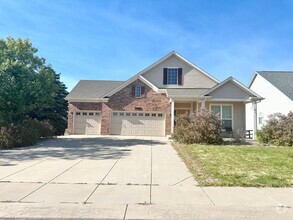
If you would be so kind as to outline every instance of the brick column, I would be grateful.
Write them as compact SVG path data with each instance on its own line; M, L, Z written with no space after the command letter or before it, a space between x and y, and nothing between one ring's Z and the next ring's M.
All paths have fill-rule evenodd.
M110 122L111 124L110 120L111 112L112 112L111 110L106 103L102 103L101 118L101 134L104 135L108 135L110 132Z

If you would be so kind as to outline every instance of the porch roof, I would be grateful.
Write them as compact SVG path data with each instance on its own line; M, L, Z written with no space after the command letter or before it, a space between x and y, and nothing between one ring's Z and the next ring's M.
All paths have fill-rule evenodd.
M170 97L193 98L202 97L203 94L209 90L208 88L168 88L166 89L168 97Z

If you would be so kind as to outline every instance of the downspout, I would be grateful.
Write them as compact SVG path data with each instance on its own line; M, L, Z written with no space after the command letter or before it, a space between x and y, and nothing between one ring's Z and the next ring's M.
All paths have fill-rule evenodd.
M175 132L174 131L174 99L172 98L170 99L171 105L171 133Z

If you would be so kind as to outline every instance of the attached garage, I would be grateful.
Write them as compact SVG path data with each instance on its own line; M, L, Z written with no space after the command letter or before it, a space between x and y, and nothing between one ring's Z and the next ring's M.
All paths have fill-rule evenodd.
M101 112L97 111L76 111L74 117L74 126L73 124L74 130L73 134L100 134L101 126Z
M165 136L165 113L149 112L125 112L112 112L111 121L110 134L121 135L131 135L152 136Z

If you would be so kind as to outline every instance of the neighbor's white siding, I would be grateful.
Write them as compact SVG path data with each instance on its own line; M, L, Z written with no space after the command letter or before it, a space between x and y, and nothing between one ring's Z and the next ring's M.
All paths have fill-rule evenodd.
M216 85L217 83L213 80L198 70L193 68L192 66L184 62L180 59L174 55L173 55L162 63L145 73L144 74L143 76L152 83L159 88L210 88ZM163 85L163 69L168 67L175 67L182 68L182 85L173 85L169 86Z
M262 113L264 118L264 122L266 120L268 115L279 112L285 114L287 114L290 110L293 111L293 101L290 99L279 90L275 87L269 82L261 76L257 75L253 83L250 88L251 89L255 92L266 99L263 100L257 104L257 127L259 130L262 126L259 122L259 114ZM246 128L254 131L253 126L253 121L254 123L253 115L253 111L252 104L250 104L252 103L246 104Z

